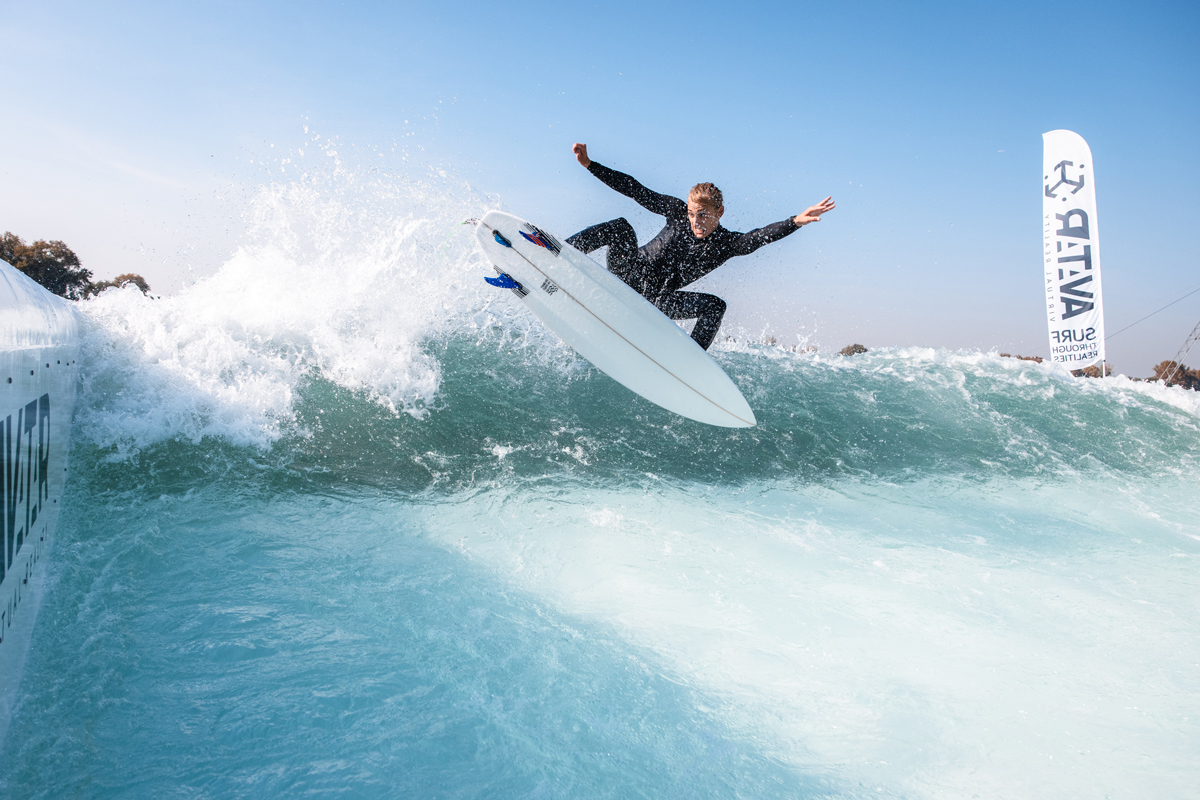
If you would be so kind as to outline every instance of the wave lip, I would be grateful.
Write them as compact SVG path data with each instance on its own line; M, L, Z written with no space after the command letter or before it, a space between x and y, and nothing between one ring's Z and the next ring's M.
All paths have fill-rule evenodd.
M175 437L198 442L209 435L247 446L267 447L293 424L297 387L313 375L362 392L393 413L423 417L436 402L442 366L424 351L425 342L488 304L470 278L479 268L467 234L454 236L456 226L480 200L467 189L452 192L419 183L378 179L365 185L355 176L337 172L320 178L263 187L251 203L248 239L218 271L170 298L150 299L132 289L112 290L82 305L90 321L85 342L90 373L85 382L84 426L95 442L137 447Z

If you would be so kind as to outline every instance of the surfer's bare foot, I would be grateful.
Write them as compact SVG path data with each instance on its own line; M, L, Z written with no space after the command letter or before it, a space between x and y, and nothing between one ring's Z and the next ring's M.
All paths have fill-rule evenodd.
M587 145L582 143L574 143L572 150L580 164L586 168L590 166L591 162L587 152Z

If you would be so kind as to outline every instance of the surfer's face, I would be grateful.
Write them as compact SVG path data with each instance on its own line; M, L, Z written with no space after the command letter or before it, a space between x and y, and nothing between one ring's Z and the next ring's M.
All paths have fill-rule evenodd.
M689 199L687 206L689 221L694 235L698 238L703 238L712 233L718 227L720 218L723 213L723 208L713 208Z

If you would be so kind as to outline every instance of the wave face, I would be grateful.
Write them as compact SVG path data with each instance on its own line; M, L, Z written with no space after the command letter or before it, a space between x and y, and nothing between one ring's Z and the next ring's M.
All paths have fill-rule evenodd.
M249 209L254 232L217 274L168 299L150 300L127 288L87 302L82 381L68 491L46 599L0 771L2 794L27 797L429 796L434 797L1179 797L1192 793L1200 720L1200 607L1195 578L1200 548L1200 395L1126 380L1081 381L1053 368L979 353L885 349L847 359L725 340L713 352L756 409L758 428L727 431L682 420L638 398L575 357L504 293L482 283L489 271L459 221L497 203L433 171L422 180L338 171L263 188Z

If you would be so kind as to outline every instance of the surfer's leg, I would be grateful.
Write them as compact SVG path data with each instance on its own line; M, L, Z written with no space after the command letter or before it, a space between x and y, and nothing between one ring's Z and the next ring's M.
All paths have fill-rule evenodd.
M609 246L606 268L640 294L644 288L645 258L639 253L635 231L625 218L618 218L585 229L567 239L568 243L585 253L589 253L604 246Z
M704 349L708 349L720 327L727 305L721 298L709 294L679 291L675 291L659 297L654 303L665 315L674 320L698 319L690 336Z
M636 260L638 245L635 231L625 218L619 218L592 226L567 238L568 243L585 253L589 253L608 245L608 270L619 274L624 271Z

